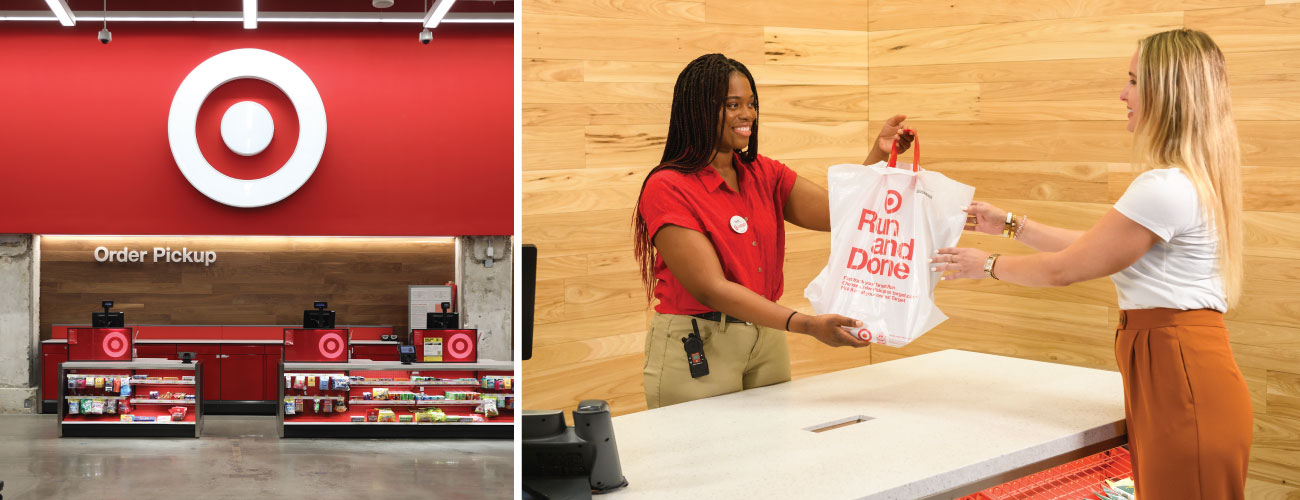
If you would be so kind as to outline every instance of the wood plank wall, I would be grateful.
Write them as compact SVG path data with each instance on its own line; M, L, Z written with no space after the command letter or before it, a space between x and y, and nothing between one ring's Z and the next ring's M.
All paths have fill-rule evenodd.
M923 137L923 164L977 188L976 197L1052 225L1088 228L1117 200L1133 177L1130 136L1124 130L1124 105L1118 98L1138 38L1181 26L1210 32L1227 54L1243 151L1248 233L1246 297L1228 317L1235 354L1250 386L1256 419L1249 497L1300 499L1300 305L1300 171L1295 171L1300 123L1300 3L1258 0L1172 0L1153 2L1046 0L993 2L821 0L803 2L722 0L618 2L599 0L530 0L523 3L523 240L540 248L535 359L524 363L526 407L572 409L580 398L605 398L619 415L644 409L640 370L647 313L631 253L630 218L641 181L662 152L673 80L686 61L715 50L747 63L760 85L764 130L760 150L824 186L827 165L862 159L881 119L904 112ZM952 319L905 349L870 348L871 363L950 348L1114 370L1113 331L1118 311L1112 282L1104 278L1059 289L1028 289L988 281L942 284L935 296ZM826 262L828 236L791 227L784 303L808 312L802 289ZM864 351L832 350L794 335L790 339L796 378L868 363ZM1027 249L999 238L969 235L962 244L1013 254Z
M116 301L115 310L125 311L128 323L195 325L301 325L302 311L318 300L328 301L340 325L394 325L394 331L404 335L408 321L408 284L442 284L455 279L455 242L449 238L196 237L92 237L46 236L41 239L40 329L42 338L50 338L50 324L86 324L103 299ZM150 255L144 263L99 263L92 256L97 245L113 249L151 250L154 246L217 251L217 261L209 266L190 263L153 263Z

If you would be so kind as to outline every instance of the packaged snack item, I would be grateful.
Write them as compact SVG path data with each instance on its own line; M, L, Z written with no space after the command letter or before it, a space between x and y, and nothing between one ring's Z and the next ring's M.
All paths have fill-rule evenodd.
M351 422L365 422L365 417L359 416L351 416L350 419Z
M380 409L378 412L378 422L396 422L396 415L393 410L389 409Z
M138 422L154 422L156 417L149 416L133 416L133 421Z
M119 421L124 422L129 422L133 421L133 417L129 415L120 415L119 420Z
M111 398L106 401L105 406L105 414L116 414L118 406L118 400L115 398Z
M94 382L94 387L98 389L99 389L104 387L105 379L102 377L95 377Z
M323 410L321 410L325 413L333 413L333 399L327 399L323 401Z
M169 415L163 415L161 416L156 417L156 422L163 423L171 422L173 418Z
M89 399L82 399L81 402L81 414L91 414L93 405L92 401Z
M379 410L375 409L371 409L367 411L366 418L366 422L377 422L378 418Z
M83 377L84 378L78 378L76 381L76 388L79 389L85 389L87 385L87 379ZM93 387L93 383L89 384Z
M105 401L101 399L97 399L92 402L91 412L89 413L99 415L104 414L105 408Z
M294 415L296 406L292 398L286 397L284 403L284 411L285 415Z
M186 414L187 416L188 408L186 407L177 406L169 409L169 413L173 421L184 421Z
M300 414L305 412L305 402L301 399L297 399L294 401L295 409L296 413Z
M318 389L321 391L325 391L330 389L330 377L325 376L321 377Z
M68 408L67 415L76 415L80 414L81 404L78 400L68 400Z
M321 412L321 405L322 403L320 399L317 399L313 400L313 412L317 413Z
M112 392L121 392L122 384L122 379L118 378L112 378Z
M404 423L409 423L413 422L413 415L400 415L398 421Z
M67 389L76 389L77 387L77 379L72 377L68 377L70 378L67 378Z
M294 380L294 384L293 388L299 390L305 390L306 386L306 377L302 376L296 376Z
M128 400L124 399L119 401L119 413L124 414L129 414L133 412L133 409L130 404Z
M497 417L499 414L496 404L496 400L485 400L483 404L484 409L483 414L487 417Z
M285 374L284 379L284 389L293 389L293 379L292 375Z
M338 413L345 413L349 410L348 409L345 403L341 401L339 403L335 405L335 412Z
M372 393L368 391L362 393L363 398L361 399L366 400L372 400L373 398Z
M388 400L388 388L375 388L372 392L373 400Z
M160 399L160 395L159 391L154 390L156 391L149 391L148 395L149 395L148 399Z
M161 395L158 399L166 400L170 400L173 399L173 394L170 392L166 392Z
M192 384L195 380L195 376L191 375L181 376L181 382L186 383L190 383Z
M130 379L123 379L121 395L125 397L126 396L131 396L133 392L131 381Z
M306 382L306 386L313 387L311 386L316 386L316 381L317 377L313 375L309 375Z
M334 391L335 390L341 390L343 391L350 390L350 385L348 377L334 377L332 381Z

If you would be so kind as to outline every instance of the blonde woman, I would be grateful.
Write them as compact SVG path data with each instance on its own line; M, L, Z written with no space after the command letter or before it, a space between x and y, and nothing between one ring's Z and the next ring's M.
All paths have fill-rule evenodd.
M971 203L967 229L1015 238L1041 253L1023 256L1002 256L968 248L942 248L933 260L937 269L953 272L943 279L995 279L1032 287L1060 286L1110 275L1115 282L1121 314L1114 348L1124 384L1126 415L1137 490L1142 500L1243 499L1252 431L1252 410L1246 385L1230 349L1223 313L1239 299L1243 273L1242 222L1238 143L1223 56L1214 42L1203 32L1183 29L1159 33L1141 40L1130 64L1129 80L1120 97L1129 107L1127 130L1134 133L1139 164L1148 169L1134 180L1117 203L1086 233L1051 227L1021 215L1010 214L986 203Z

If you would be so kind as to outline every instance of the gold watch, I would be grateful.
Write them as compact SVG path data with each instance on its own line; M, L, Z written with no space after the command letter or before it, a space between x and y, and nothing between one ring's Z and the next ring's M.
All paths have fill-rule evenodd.
M984 271L986 275L993 279L998 280L998 278L994 275L993 270L996 261L1000 254L994 253L989 256L986 260L984 267Z

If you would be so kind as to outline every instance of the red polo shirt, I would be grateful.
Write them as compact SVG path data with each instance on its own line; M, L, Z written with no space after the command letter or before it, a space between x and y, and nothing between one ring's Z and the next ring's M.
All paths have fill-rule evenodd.
M738 180L738 192L730 189L714 168L707 167L694 174L685 174L671 170L661 170L648 179L641 197L639 213L646 221L648 231L652 239L662 227L669 224L700 232L710 239L727 280L740 284L772 301L779 299L783 291L783 268L785 241L784 208L794 185L796 173L784 164L760 155L748 165L733 156ZM659 301L656 311L667 314L696 314L713 311L694 299L657 254L654 264L655 285L654 294ZM732 219L738 215L746 221L743 233L733 229Z

